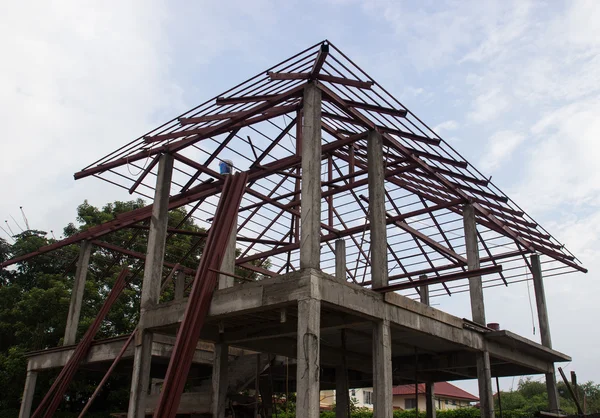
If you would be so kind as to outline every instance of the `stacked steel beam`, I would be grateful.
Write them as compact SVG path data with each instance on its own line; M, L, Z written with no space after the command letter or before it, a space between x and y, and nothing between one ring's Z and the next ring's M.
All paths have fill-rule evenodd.
M184 318L179 329L176 341L168 368L157 408L153 417L169 418L175 417L183 390L203 324L208 313L213 293L217 284L218 274L231 232L236 224L238 211L249 176L245 173L239 173L226 178L223 190L215 216L207 240L188 301Z

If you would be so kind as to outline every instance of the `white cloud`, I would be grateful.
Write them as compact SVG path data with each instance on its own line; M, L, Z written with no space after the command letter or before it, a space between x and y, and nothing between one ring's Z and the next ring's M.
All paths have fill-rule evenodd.
M588 205L595 210L600 210L600 173L597 168L600 160L600 121L598 117L600 110L600 100L594 99L566 105L544 116L530 129L537 139L531 150L525 178L516 188L518 199L524 203L526 207L537 211L548 210L566 204L573 210L582 205ZM535 190L535 198L531 192Z
M14 2L3 8L3 23L0 27L0 45L4 57L0 72L0 109L3 115L3 148L0 158L0 177L12 180L3 182L3 194L11 199L0 202L0 216L16 215L21 204L29 214L32 226L40 229L53 228L57 231L74 217L74 206L87 197L99 205L116 196L107 197L107 187L97 180L88 179L73 183L72 174L85 165L123 145L158 123L157 116L181 108L180 89L169 79L170 61L162 25L169 12L158 2L102 2L91 4L75 1L61 1L57 3L34 2ZM124 196L111 187L118 197Z
M472 109L468 114L468 119L474 122L479 123L489 122L501 116L509 107L510 103L507 97L501 92L499 88L497 88L484 92L475 98L473 102Z
M440 134L443 132L447 132L456 130L459 126L458 122L454 120L448 120L436 125L432 130L438 134Z
M479 165L484 172L490 172L501 166L513 153L520 144L524 141L525 137L524 135L516 132L505 130L496 133L489 138L484 154Z

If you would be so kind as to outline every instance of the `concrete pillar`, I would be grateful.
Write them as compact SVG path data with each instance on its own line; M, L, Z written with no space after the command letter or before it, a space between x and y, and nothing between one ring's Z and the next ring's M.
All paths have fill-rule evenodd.
M237 221L234 226L230 235L226 249L221 266L221 271L232 274L236 273L235 272L236 248L237 226ZM221 289L230 287L234 285L234 277L222 274L220 274L219 279L218 288Z
M63 345L68 345L75 344L76 340L76 335L79 322L87 274L92 247L91 241L81 241L79 257L76 266L76 270L70 304L67 319L64 338L63 341Z
M426 414L426 418L436 418L435 395L434 383L430 382L425 383L425 388Z
M225 415L225 410L227 406L228 372L228 362L229 348L228 344L216 343L214 350L213 370L212 379L212 413L214 418L223 418Z
M490 362L489 353L486 349L485 351L476 353L476 363L477 367L478 383L480 402L481 418L494 418L494 412L493 389L491 375L491 367Z
M29 418L31 414L32 404L36 386L37 376L37 372L29 370L27 372L26 380L23 393L19 415L19 418Z
M319 418L320 390L320 318L321 304L319 300L313 298L298 300L297 354L297 401L296 405L297 411L302 411L302 417L307 418Z
M168 218L168 207L170 188L174 161L172 156L164 153L160 158L158 169L152 213L150 224L146 258L142 288L141 301L141 316L143 317L146 310L159 303L162 274L167 232ZM134 357L128 414L128 418L144 418L145 403L150 381L152 334L142 329L138 329L135 340Z
M425 382L425 392L426 414L426 418L435 418L436 416L435 400L434 387L434 382ZM420 302L430 307L429 290L429 285L424 285L419 287L420 293ZM418 278L421 280L427 279L427 275L423 275Z
M383 140L381 135L375 131L371 131L367 138L368 179L369 201L370 238L371 266L371 279L373 288L388 286L387 244L386 229L385 190L384 186L385 176L385 171L383 153Z
M341 329L342 341L342 363L336 366L336 370L335 374L336 378L336 418L349 418L348 414L350 402L349 393L347 369L345 352L346 348L345 343L345 330ZM342 238L335 241L335 275L337 279L346 281L346 251L345 242Z
M302 155L301 210L301 236L300 259L300 268L310 268L319 269L320 265L321 182L321 91L315 84L311 83L306 86L304 93L302 144Z
M374 399L373 418L391 418L393 413L392 384L392 359L391 330L389 320L375 322L373 329L373 393Z
M476 353L476 360L481 414L482 418L494 418L493 390L491 379L491 369L489 355L488 351L484 347L484 351ZM480 263L476 224L474 208L471 204L465 204L463 214L464 230L466 249L466 253L469 270L475 270L480 268ZM485 309L481 276L469 278L470 299L473 321L482 325L486 326Z
M185 280L186 274L182 271L178 271L175 277L175 286L174 299L176 300L180 300L184 298L185 288Z
M538 314L538 319L542 345L552 349L552 344L547 309L543 279L540 260L540 257L537 253L530 256L535 296ZM546 384L549 402L550 412L558 412L560 405L556 382L556 377L554 367L551 373L546 373Z
M335 406L336 418L349 418L348 412L350 403L347 370L344 364L336 366L336 370L335 374L336 380Z
M335 277L340 280L346 281L346 249L345 242L342 238L335 241Z
M341 340L342 362L336 366L336 370L335 374L336 380L336 418L350 418L349 414L350 412L350 399L346 352L346 329L341 329Z
M228 367L229 345L221 342L215 344L213 361L212 384L212 409L214 418L223 418L227 404L228 374ZM230 235L221 266L220 270L227 273L235 273L236 248L237 222ZM223 274L219 275L218 289L222 289L234 286L234 277Z

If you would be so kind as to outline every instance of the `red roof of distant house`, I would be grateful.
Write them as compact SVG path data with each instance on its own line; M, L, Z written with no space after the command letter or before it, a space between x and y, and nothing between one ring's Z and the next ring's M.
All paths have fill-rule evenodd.
M437 396L474 401L479 401L479 398L447 382L439 382L434 384L434 391ZM415 385L401 385L393 387L393 395L415 395ZM418 384L418 391L421 395L425 393L425 384Z

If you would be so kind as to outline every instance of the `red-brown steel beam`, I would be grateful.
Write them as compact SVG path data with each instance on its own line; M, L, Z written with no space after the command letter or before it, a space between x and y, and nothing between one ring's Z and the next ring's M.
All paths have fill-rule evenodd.
M160 155L156 155L155 157L148 165L139 176L134 183L129 189L129 194L133 194L134 192L144 179L150 172L158 162L160 158Z
M275 106L276 104L294 97L284 92L274 104L262 104L242 112L237 116L231 118L219 124L205 127L200 127L192 129L161 134L145 137L145 142L150 143L185 137L194 136L194 142L214 136L228 131L235 128L247 126L285 114L294 111L298 108L298 104Z
M254 168L255 167L260 166L260 163L274 148L288 133L295 124L297 123L298 117L294 117L291 121L265 149L251 165L250 168Z
M234 227L238 207L241 201L248 178L247 173L239 173L227 177L216 213L215 219L208 238L188 300L183 320L177 334L177 338L175 343L154 417L159 418L174 418L176 414L200 333L209 309L213 293L216 287L218 276L216 272L220 267L230 234Z
M380 293L385 293L408 289L417 286L421 286L430 285L474 277L502 272L502 265L488 267L445 275L433 278L416 280L416 281L394 284L387 286L374 289L373 290Z
M442 245L430 237L421 232L407 224L405 221L397 221L392 223L393 224L408 233L422 241L440 253L461 264L467 265L467 260L452 250ZM365 196L361 196L359 197L367 203L369 203L369 199ZM386 212L386 216L389 218L393 217L392 215Z
M55 380L48 392L32 415L32 418L51 418L54 414L60 403L63 399L64 395L80 364L88 354L94 337L99 329L102 322L112 306L121 293L125 286L125 279L129 272L128 268L124 268L119 275L96 317L81 340L77 345L73 353Z
M194 135L190 138L183 139L158 147L148 150L141 151L135 154L129 155L94 167L90 167L74 174L74 179L79 179L120 166L125 164L134 162L160 153L169 152L176 152L201 140L226 132L240 126L236 126L243 118L235 118L209 127L201 134ZM305 85L299 85L283 93L276 95L267 102L249 109L254 113L249 113L247 117L259 114L273 106L294 97L300 96ZM259 119L255 118L246 122L246 124L259 122Z
M241 128L236 128L231 131L224 140L220 142L219 146L215 150L207 159L202 166L209 166L212 162L218 155L229 143L237 134ZM180 192L184 192L190 188L192 184L196 181L203 171L197 170L195 174L191 176L187 183L183 186Z
M323 43L320 47L317 57L310 72L310 79L312 80L316 79L322 68L329 53L329 47L327 43Z
M113 251L144 261L146 260L146 255L141 253L137 252L112 244L103 241L97 240L93 240L92 243L100 247ZM190 275L195 274L195 270L187 267L181 266L175 263L165 262L163 262L165 267L173 268L173 269L177 268L181 270Z
M362 89L371 89L375 82L369 81L365 81L350 79L344 77L340 77L329 75L323 74L319 74L317 77L318 80L347 86L356 87Z
M386 220L386 224L390 224L396 221L424 214L430 211L435 211L448 208L462 203L462 199L456 199L437 205L417 210L393 217ZM294 250L299 248L299 243L294 243L280 248L271 250L261 253L254 254L243 258L240 258L235 262L239 264L283 253L289 250ZM352 235L360 232L364 229L369 227L369 223L365 223L365 225L360 225L337 232L321 236L320 241L325 242L334 239Z

